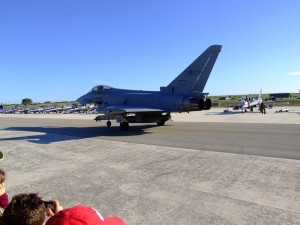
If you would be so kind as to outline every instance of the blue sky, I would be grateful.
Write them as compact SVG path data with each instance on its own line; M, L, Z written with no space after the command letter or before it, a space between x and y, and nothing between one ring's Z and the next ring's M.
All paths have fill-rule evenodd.
M95 0L8 0L1 0L0 5L0 104L20 103L23 98L31 98L34 102L57 101L71 101L86 93L95 85L104 84L119 88L146 90L159 90L159 86L166 86L211 44L221 44L223 47L204 91L214 95L245 94L256 94L262 88L264 93L277 92L298 92L300 85L300 1L296 0L225 0L153 0L149 1L131 0L113 0L109 1Z

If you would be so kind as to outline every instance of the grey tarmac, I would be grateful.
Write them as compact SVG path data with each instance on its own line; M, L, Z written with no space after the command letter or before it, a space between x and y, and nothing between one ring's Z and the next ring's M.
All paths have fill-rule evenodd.
M117 215L125 220L126 224L300 224L300 166L299 155L300 143L297 138L300 132L300 126L297 122L287 123L234 123L222 122L214 123L210 121L194 123L175 120L162 127L157 127L150 125L133 125L128 133L120 132L118 127L96 127L96 122L85 119L59 119L60 114L55 118L45 115L31 119L25 115L0 115L0 148L5 154L5 159L0 161L1 167L8 172L7 189L9 196L22 192L39 192L45 199L58 198L65 208L79 204L87 205L97 209L105 216ZM98 137L96 131L100 132Z

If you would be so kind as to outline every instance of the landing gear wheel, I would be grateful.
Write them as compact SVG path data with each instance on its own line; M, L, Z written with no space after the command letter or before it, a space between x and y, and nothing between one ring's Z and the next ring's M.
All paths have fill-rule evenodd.
M129 123L127 122L121 122L120 125L120 130L123 131L127 131L129 128Z
M157 124L159 126L163 126L165 123L165 121L158 121Z
M106 127L110 127L111 125L111 121L107 121L106 125L108 126Z

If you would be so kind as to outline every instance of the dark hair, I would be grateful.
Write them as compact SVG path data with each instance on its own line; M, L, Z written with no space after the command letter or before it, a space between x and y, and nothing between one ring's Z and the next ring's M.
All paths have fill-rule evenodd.
M0 171L0 184L2 184L5 180L6 179L6 175L5 170L4 172L1 168Z
M31 193L29 194L20 194L13 196L11 201L7 207L4 211L2 217L0 217L0 224L3 225L42 225L45 219L45 208L43 200L35 193Z

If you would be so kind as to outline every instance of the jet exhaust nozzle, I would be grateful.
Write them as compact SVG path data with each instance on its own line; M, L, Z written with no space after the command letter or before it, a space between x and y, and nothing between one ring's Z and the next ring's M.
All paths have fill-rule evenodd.
M203 98L199 100L191 97L188 97L183 99L183 105L185 110L188 111L194 111L209 110L210 109L212 104L211 105L211 100L208 98L205 99Z
M210 110L210 109L212 105L211 99L207 98L206 100L203 99L199 100L198 107L199 110Z

